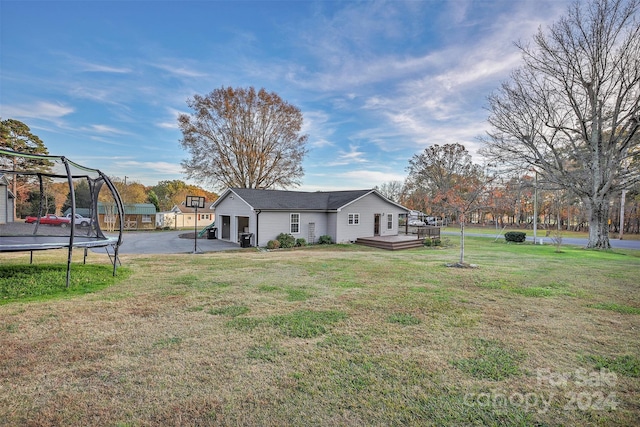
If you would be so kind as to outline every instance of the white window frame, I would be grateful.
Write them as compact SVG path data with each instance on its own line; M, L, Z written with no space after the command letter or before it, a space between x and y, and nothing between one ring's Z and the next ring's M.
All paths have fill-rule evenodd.
M351 226L356 226L360 224L360 214L358 213L348 213L348 217L347 215L348 220L347 223Z
M290 213L290 234L300 234L300 231L301 217L299 213ZM296 226L297 230L298 231L294 231L294 226ZM294 217L298 219L295 223L294 221Z
M152 222L151 215L147 214L143 214L141 217L141 223L150 223Z
M388 214L387 215L387 230L392 230L393 228L393 215L394 214L390 213Z

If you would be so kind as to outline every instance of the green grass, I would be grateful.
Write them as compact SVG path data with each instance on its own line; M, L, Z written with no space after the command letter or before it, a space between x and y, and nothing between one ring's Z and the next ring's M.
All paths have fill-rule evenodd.
M195 255L121 256L128 273L114 286L107 286L83 296L6 303L0 306L0 425L270 425L547 426L556 425L615 426L638 425L640 393L638 370L640 317L632 310L640 306L640 251L589 251L565 245L559 254L553 246L512 245L481 238L467 238L466 261L480 266L474 269L448 268L444 264L457 261L459 248L454 237L450 246L392 252L353 245L323 245L288 251L244 251ZM551 375L615 373L614 385L584 388L574 376L562 387L539 383L535 374L541 370ZM566 409L567 396L599 393L616 395L619 405L614 411ZM546 411L505 400L486 403L493 394L554 397ZM24 255L2 254L1 266L25 265ZM64 254L40 254L39 263L64 264Z
M330 348L339 349L348 352L355 352L362 348L361 340L355 337L349 335L339 334L333 334L328 336L321 341L319 341L317 345L322 348Z
M421 323L420 319L411 314L403 313L394 313L387 318L388 323L395 323L406 326L411 325L417 325Z
M295 301L305 301L310 298L312 297L312 295L308 290L297 288L290 288L286 289L287 296L287 300L292 302Z
M323 311L308 310L304 309L285 314L272 316L264 318L255 318L239 317L227 322L227 326L242 331L252 331L260 326L268 326L277 328L286 336L298 338L312 338L327 333L329 326L344 319L348 316L343 312L333 310ZM244 314L249 310L237 310L234 308L229 307L225 308L215 309L216 313L210 314L223 314L237 316Z
M486 379L496 381L503 380L513 376L519 376L522 372L519 365L523 358L523 355L511 349L506 348L502 343L496 340L475 339L473 345L476 354L473 357L453 360L452 365L464 372L480 379Z
M118 268L114 278L112 267L103 265L82 265L72 264L71 269L69 288L66 287L66 264L26 265L18 264L14 265L0 264L0 305L16 301L41 301L63 297L67 297L96 292L109 286L124 280L131 275L131 269L124 267Z
M626 355L613 357L589 355L584 357L586 361L593 364L593 368L597 370L604 368L616 373L629 377L640 378L640 358L635 355Z
M623 314L633 314L637 315L640 314L640 308L616 303L599 303L595 304L589 304L588 307L603 310L607 310L612 311Z
M168 337L170 338L165 338L158 341L154 343L154 346L158 348L166 348L176 346L181 344L182 340L180 337Z
M315 337L323 334L327 332L327 327L346 318L348 316L343 312L331 310L327 311L300 310L292 313L269 317L268 321L270 325L278 327L282 333L290 337L307 338Z
M528 297L545 297L568 296L576 296L576 293L571 290L571 285L564 283L550 282L543 285L532 285L529 283L518 283L500 278L484 282L480 282L476 283L476 286L489 289L496 289L505 290L520 295Z
M247 306L241 305L232 305L228 306L213 308L206 312L213 315L222 315L232 317L237 317L246 314L251 310Z
M255 345L250 347L247 352L247 358L252 359L259 360L267 362L274 362L282 356L286 355L286 352L281 349L278 345L271 343L260 345Z

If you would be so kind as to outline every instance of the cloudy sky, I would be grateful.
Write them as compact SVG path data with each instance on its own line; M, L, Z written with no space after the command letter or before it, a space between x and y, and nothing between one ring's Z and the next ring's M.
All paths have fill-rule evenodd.
M221 86L266 88L303 110L304 132L309 135L309 153L304 163L305 174L301 191L371 188L391 180L404 180L409 158L433 144L463 143L472 154L480 147L476 139L487 131L486 99L521 61L514 41L528 42L539 27L545 28L566 12L566 0L262 1L12 1L0 0L0 118L21 120L44 141L51 154L60 155L113 176L154 186L160 180L185 179L179 162L188 155L180 146L181 133L175 117L190 112L185 102L195 94L204 95Z

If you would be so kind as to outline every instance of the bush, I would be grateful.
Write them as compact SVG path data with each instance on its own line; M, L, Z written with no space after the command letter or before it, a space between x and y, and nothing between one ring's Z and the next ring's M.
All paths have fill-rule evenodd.
M276 249L280 248L280 242L277 240L269 240L267 244L267 249Z
M526 238L526 233L524 232L512 231L505 233L505 240L508 242L514 242L519 243L524 242Z
M295 246L295 241L296 243L295 237L290 234L285 233L281 233L277 236L276 240L279 241L281 249L282 248L291 248Z
M305 239L303 238L298 238L297 240L296 238L295 245L297 247L302 247L307 245L307 243Z
M327 235L323 235L318 238L318 244L332 244L333 242L331 236Z
M431 238L427 237L424 241L424 246L430 247L431 246L442 246L442 240L441 242L440 238Z

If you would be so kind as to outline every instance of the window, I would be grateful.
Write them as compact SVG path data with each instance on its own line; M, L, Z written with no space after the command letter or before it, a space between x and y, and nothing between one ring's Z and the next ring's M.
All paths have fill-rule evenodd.
M141 223L151 223L151 215L142 215Z
M359 213L349 213L348 216L348 225L359 225Z
M290 214L290 233L292 234L296 234L300 232L300 214L298 213L294 213Z
M393 214L387 214L387 228L388 230L392 230L393 228Z

